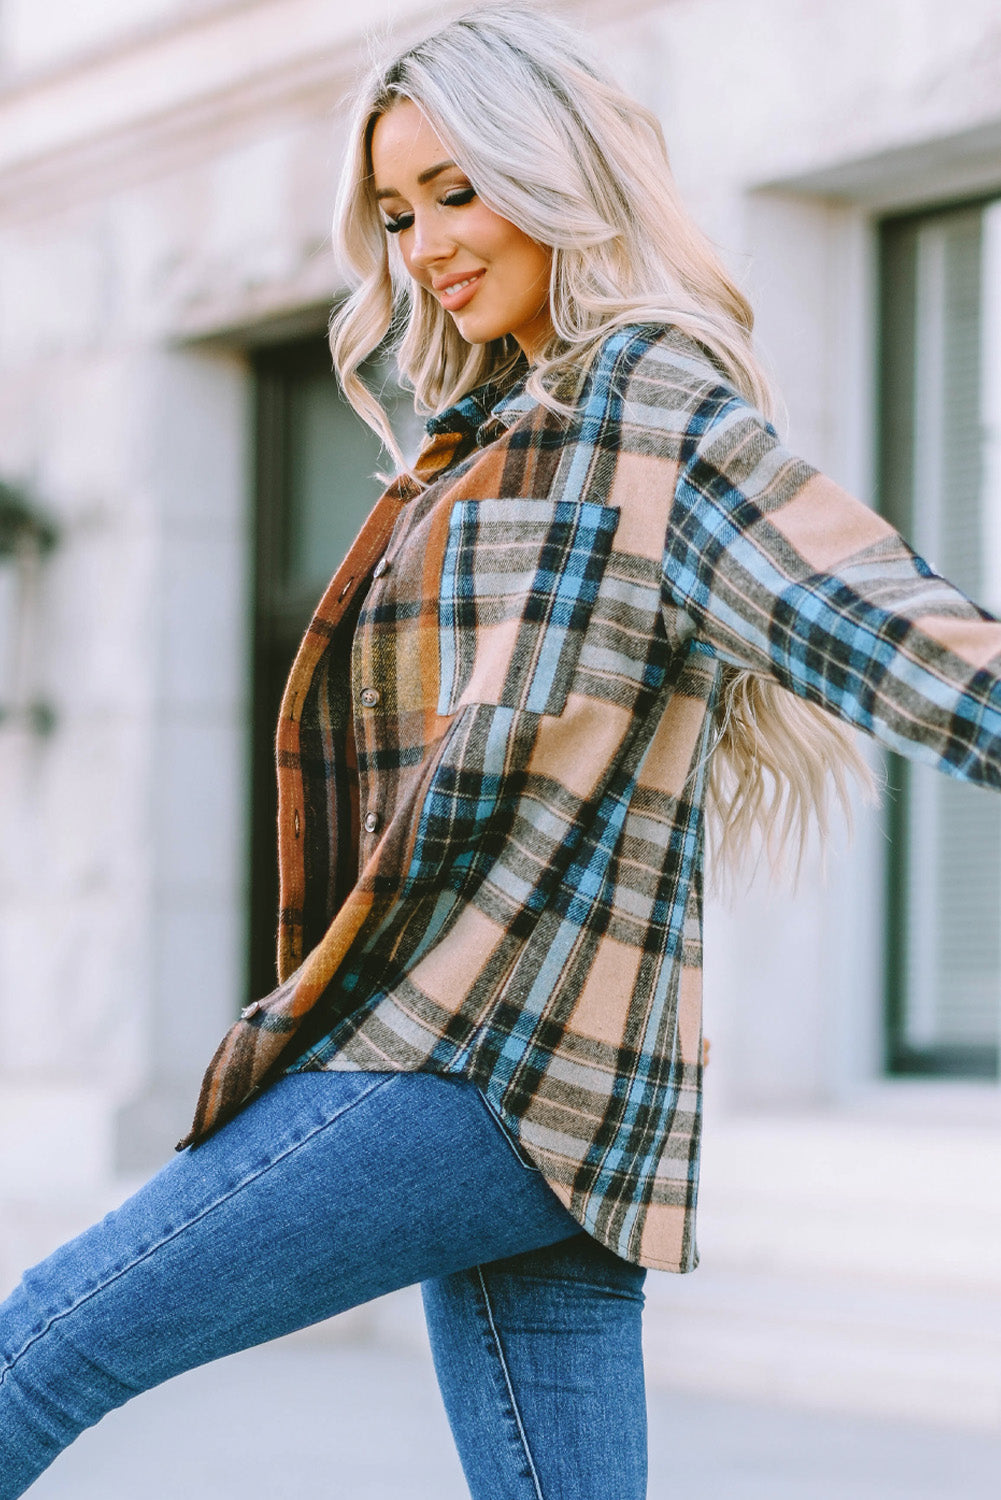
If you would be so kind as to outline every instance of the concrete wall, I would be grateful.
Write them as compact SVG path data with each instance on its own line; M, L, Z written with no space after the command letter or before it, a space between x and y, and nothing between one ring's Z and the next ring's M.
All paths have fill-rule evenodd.
M338 102L360 55L356 7L327 0L130 0L80 5L0 5L0 476L26 482L61 523L61 545L45 571L38 677L58 719L48 739L0 729L0 1280L112 1199L184 1129L200 1070L241 996L246 888L249 439L247 348L329 303L338 283L326 239L338 154ZM707 915L707 1023L713 1042L702 1216L703 1268L695 1278L651 1278L650 1359L658 1379L1001 1423L1001 1376L993 1313L1001 1282L1001 1202L996 1167L1001 1091L985 1086L887 1083L879 1077L881 822L862 809L853 847L837 832L824 885L814 858L797 896L763 883ZM567 4L597 36L601 52L662 118L683 194L753 296L763 350L787 398L790 440L807 456L862 496L872 485L873 221L884 207L934 202L1001 185L1001 12L992 0L686 0L612 4ZM455 7L388 0L371 14L406 31Z

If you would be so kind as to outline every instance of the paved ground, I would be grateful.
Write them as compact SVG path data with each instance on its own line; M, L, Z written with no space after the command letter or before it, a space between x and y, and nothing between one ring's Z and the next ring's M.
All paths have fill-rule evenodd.
M426 1355L418 1347L290 1341L219 1362L138 1399L82 1437L31 1490L32 1500L363 1500L469 1500ZM651 1500L996 1500L1001 1486L1001 1440L974 1433L824 1415L657 1391L651 1396Z

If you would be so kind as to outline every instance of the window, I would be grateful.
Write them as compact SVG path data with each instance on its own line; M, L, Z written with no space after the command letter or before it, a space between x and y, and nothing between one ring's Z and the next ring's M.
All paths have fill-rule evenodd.
M294 654L315 607L382 488L374 473L393 466L378 440L341 397L324 335L263 348L254 355L256 406L256 517L254 602L251 859L249 996L256 999L274 987L278 890L276 856L277 795L273 745L282 692ZM369 384L385 385L382 398L397 434L415 452L419 430L410 401L390 380L385 366L374 360L362 373Z
M887 220L881 227L880 487L883 511L930 564L978 602L1001 614L1001 199ZM890 755L888 808L889 870L886 982L886 1066L890 1073L996 1078L1001 1020L1001 797Z

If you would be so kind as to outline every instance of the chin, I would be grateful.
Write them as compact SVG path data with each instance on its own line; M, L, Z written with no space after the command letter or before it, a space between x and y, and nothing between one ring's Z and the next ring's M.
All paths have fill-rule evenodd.
M482 320L473 318L463 319L454 318L455 325L462 338L468 343L474 345L481 345L504 337L509 330L505 327L500 329Z

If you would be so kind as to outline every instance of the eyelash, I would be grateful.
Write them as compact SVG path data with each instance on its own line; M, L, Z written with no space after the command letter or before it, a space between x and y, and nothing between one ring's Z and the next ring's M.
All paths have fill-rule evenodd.
M442 206L449 207L461 207L469 203L475 195L475 189L471 188L457 189L447 194L439 201ZM413 224L413 216L405 214L396 219L384 219L384 228L388 234L398 234Z

